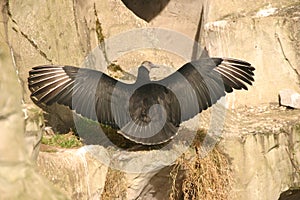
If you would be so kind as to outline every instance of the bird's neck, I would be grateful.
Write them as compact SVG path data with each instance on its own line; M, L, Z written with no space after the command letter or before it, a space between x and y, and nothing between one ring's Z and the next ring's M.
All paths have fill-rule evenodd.
M149 82L150 82L149 71L144 67L140 67L138 70L137 81L136 79L136 84L141 85L145 84Z

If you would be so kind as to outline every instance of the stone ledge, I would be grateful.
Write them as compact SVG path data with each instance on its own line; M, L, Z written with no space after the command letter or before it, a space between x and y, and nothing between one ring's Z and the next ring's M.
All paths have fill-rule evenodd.
M231 194L233 199L256 199L261 200L278 198L281 192L292 186L300 185L299 169L295 168L300 162L300 130L299 126L300 110L289 110L273 105L275 106L266 106L242 108L238 109L233 112L228 112L221 141L217 145L229 159L230 168L233 170L232 178L233 182ZM106 191L114 190L116 196L121 197L132 197L136 198L140 195L145 195L150 198L149 193L153 194L152 199L158 199L162 197L167 197L168 193L161 193L155 189L163 187L159 183L165 178L169 176L172 170L173 162L161 169L155 172L141 173L130 173L119 171L111 170L105 164L101 164L94 156L76 149L66 150L61 149L56 152L41 152L38 161L38 165L41 173L47 176L57 187L63 189L71 198L76 199L86 197L100 197L105 194L110 198L109 193L103 193L105 187L110 184ZM134 162L137 167L137 155L144 155L145 151L137 151L133 154L120 154L118 159L123 160L125 166ZM151 152L159 157L164 155L169 152L160 152L160 150L151 150ZM108 150L100 146L94 148L95 151L104 153ZM164 184L164 190L171 190L171 185ZM189 155L191 161L196 156L195 152ZM178 176L176 181L182 181L183 176ZM115 184L122 184L122 187L116 187ZM211 156L211 152L206 155ZM192 147L190 152L194 151ZM181 188L180 184L177 189Z

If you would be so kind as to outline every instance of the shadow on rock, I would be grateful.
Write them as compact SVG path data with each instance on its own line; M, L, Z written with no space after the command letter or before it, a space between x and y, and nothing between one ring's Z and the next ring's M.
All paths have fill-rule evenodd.
M122 1L128 9L130 9L136 15L140 18L148 22L149 22L161 12L166 6L169 2L170 0L126 0L122 0Z

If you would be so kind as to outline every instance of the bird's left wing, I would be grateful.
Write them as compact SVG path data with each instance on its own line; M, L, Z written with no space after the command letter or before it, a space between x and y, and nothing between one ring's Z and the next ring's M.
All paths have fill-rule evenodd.
M42 103L49 105L56 103L68 106L71 109L85 117L113 127L118 128L116 121L123 124L129 120L128 116L124 115L125 111L125 105L117 102L116 100L122 102L126 102L129 97L128 96L130 92L130 84L125 84L114 79L99 71L83 68L79 68L71 66L36 66L29 73L28 83L30 91L32 92L31 99L37 103Z
M240 60L228 58L210 58L207 56L202 56L199 60L193 61L185 64L174 73L164 79L157 81L157 84L163 85L169 89L175 94L179 104L174 104L174 106L179 106L180 108L176 108L172 110L180 110L181 113L173 116L180 116L180 119L174 119L172 120L181 122L187 120L216 103L222 96L233 91L233 89L248 89L245 83L252 85L255 68L250 63Z

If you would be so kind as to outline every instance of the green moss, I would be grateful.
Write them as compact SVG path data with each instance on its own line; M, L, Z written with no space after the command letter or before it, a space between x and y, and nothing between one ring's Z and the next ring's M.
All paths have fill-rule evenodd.
M94 4L94 14L96 18L95 27L96 25L95 30L97 35L98 43L99 44L101 44L104 40L104 36L102 32L103 31L102 28L100 21L98 17L98 16L95 3Z
M74 148L79 147L83 145L81 141L71 132L72 133L64 134L57 134L53 136L49 137L50 136L44 136L42 139L42 144L59 147L66 148Z
M103 42L104 40L104 35L102 33L102 29L101 24L98 18L96 20L96 31L98 42L99 44Z
M121 67L119 67L121 66L113 63L112 63L106 68L110 71L116 72L119 71L123 71Z

